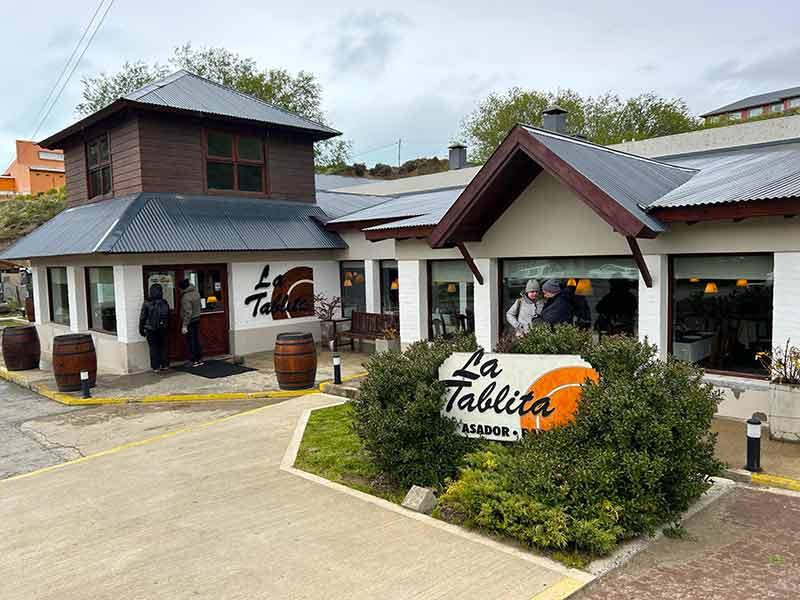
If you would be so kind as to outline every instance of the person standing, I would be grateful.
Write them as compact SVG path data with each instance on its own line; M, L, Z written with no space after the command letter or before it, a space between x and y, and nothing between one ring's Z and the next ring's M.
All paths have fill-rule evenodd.
M140 312L139 327L139 333L148 340L151 369L155 372L163 372L169 368L169 353L168 349L169 327L169 304L163 299L163 287L157 283L150 286L148 299L144 301Z
M202 353L199 336L199 329L201 309L201 303L200 294L188 279L184 279L179 283L179 287L182 291L181 300L181 331L183 335L187 336L190 358L193 367L200 367L203 363L201 359Z
M509 309L506 314L506 321L514 328L516 335L523 335L540 314L543 306L543 301L539 299L540 287L539 283L535 280L531 279L526 284L525 290Z
M559 280L552 279L546 281L542 286L542 291L545 298L545 302L540 314L534 325L541 323L545 323L553 326L557 324L572 324L574 316L574 304L570 293L563 290Z

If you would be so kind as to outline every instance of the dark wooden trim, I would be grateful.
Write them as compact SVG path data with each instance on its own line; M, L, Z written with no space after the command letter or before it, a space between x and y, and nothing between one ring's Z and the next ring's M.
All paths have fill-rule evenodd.
M481 287L484 283L484 279L468 250L462 241L456 244L458 249L462 255L467 265Z
M417 226L415 227L402 227L369 231L364 231L365 238L370 241L379 241L389 239L414 239L419 238L423 239L428 237L435 226Z
M401 216L354 221L334 223L329 222L324 225L330 231L336 231L361 230L375 226L382 225L403 219L410 218L419 215L410 215L406 216Z
M432 302L433 298L432 287L432 260L426 260L427 284L427 326L428 333L427 340L433 340L432 313Z
M652 288L653 286L652 278L637 241L633 236L626 236L626 239L630 247L634 259L647 288Z
M767 375L760 375L752 373L746 373L714 369L709 369L703 368L703 373L718 375L749 379L764 381L769 381L770 377Z
M496 317L498 322L498 342L504 333L506 325L505 320L505 312L503 308L503 264L506 259L499 258L497 261L497 280L495 284L497 289L498 296L497 301L498 308Z
M668 255L667 282L667 354L672 357L674 349L673 347L674 327L674 255Z
M800 197L790 197L777 199L721 203L695 206L670 208L656 208L650 211L651 215L664 223L679 222L685 222L691 224L701 221L722 220L732 220L768 216L783 216L788 217L800 214Z

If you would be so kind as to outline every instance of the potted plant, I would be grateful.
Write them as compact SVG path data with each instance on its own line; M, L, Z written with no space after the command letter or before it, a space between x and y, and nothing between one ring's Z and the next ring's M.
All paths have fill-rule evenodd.
M334 319L342 304L342 300L340 296L335 296L330 299L326 296L321 294L314 295L314 304L315 316L320 320L321 330L321 341L327 348L335 337L335 326Z
M383 338L376 338L375 343L377 353L392 351L399 352L400 350L400 341L396 327L390 326L383 330Z
M756 357L768 371L770 375L769 411L768 418L770 437L784 441L800 442L800 348L791 345L788 339L784 347L777 347L771 352L758 352Z

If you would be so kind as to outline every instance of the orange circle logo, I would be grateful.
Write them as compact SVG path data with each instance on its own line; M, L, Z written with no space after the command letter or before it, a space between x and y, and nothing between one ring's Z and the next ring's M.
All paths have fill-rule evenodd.
M569 366L554 369L542 375L533 382L527 391L533 397L524 405L525 410L536 404L538 409L531 412L525 412L520 418L521 428L532 431L546 430L564 425L573 420L581 393L581 386L586 379L597 382L599 377L596 371L590 367L576 366Z

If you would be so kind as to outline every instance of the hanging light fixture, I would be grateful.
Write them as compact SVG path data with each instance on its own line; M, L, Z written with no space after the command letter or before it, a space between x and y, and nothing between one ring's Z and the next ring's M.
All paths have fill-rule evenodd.
M714 282L708 282L705 287L704 292L706 294L713 294L718 292L717 284Z
M450 293L456 293L457 291L457 287L455 283L449 283L447 287L447 292Z
M399 288L399 283L397 278L393 279L390 286L390 289L394 290L398 290Z
M700 282L700 278L696 277L692 277L688 280L692 283L696 283Z
M579 296L593 296L593 290L591 280L587 279L579 279L576 286L575 294Z
M345 279L343 282L343 287L352 287L352 280L350 279Z
M363 284L365 282L365 278L363 274L357 273L355 278L355 282L359 284Z
M736 287L747 287L748 284L748 280L746 279L738 279L736 282Z
M567 282L566 286L569 287L575 287L577 286L577 282L575 278L570 278Z

